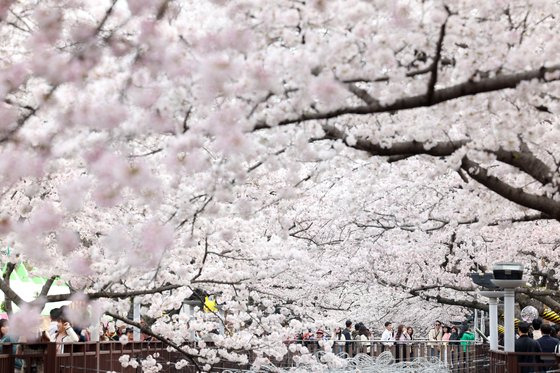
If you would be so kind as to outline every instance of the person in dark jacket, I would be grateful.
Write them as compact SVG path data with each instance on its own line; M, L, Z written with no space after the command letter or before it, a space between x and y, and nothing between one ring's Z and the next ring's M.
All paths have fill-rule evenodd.
M454 345L458 345L459 343L458 341L460 340L458 328L456 326L452 326L454 327L451 327L451 334L449 340L451 341L450 344Z
M560 341L559 339L551 337L552 328L550 324L543 324L539 327L542 334L542 337L537 340L537 341L541 348L542 352L546 352L550 353L554 352L556 347Z
M542 352L540 344L536 341L531 338L528 334L530 329L530 325L525 322L520 322L518 326L518 330L519 336L515 343L515 352L524 352L529 353ZM530 355L522 356L518 356L518 363L540 363L539 356ZM523 366L520 371L522 373L529 373L539 371L540 369L539 367Z
M345 324L347 326L346 327L342 332L342 333L345 337L347 342L346 343L346 353L350 353L352 342L350 342L352 339L351 330L352 322L351 320L347 320Z
M542 337L537 340L543 352L548 353L554 353L558 347L560 340L551 336L552 329L552 325L548 324L543 324L539 327L542 334ZM551 364L545 370L553 370L555 367L556 358L553 354L552 356L541 356L541 361Z

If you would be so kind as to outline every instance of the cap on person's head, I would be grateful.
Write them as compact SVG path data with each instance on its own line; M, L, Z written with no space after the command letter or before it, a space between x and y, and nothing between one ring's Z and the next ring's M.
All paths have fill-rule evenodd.
M345 324L347 326L345 327L350 327L352 325L352 321L351 320L347 320Z
M545 324L543 323L540 327L540 329L543 335L550 335L552 331L552 326L549 324Z
M540 329L543 322L544 321L540 318L537 318L532 321L532 325L534 330L538 330Z
M530 325L526 322L521 322L518 324L518 328L521 333L526 334L529 332Z

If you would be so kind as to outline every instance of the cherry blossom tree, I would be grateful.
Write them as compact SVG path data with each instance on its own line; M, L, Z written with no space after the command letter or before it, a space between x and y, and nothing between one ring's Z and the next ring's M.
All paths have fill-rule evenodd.
M350 316L376 322L386 318L414 321L410 309L429 310L424 317L459 317L469 308L484 308L467 277L471 271L488 271L493 262L507 258L527 262L531 286L524 290L518 301L558 309L556 224L560 218L558 144L559 80L557 1L458 1L294 0L287 1L55 0L0 1L0 129L1 245L12 248L0 287L8 299L25 307L26 315L39 310L45 302L85 295L98 309L133 325L126 317L132 296L141 299L143 315L155 320L148 331L206 370L221 359L245 362L249 349L258 355L256 365L280 358L288 351L283 341L311 325L328 326ZM10 289L9 272L18 260L33 264L36 273L50 278L36 301L26 302ZM201 292L215 295L225 316L198 311L191 319L177 312L185 299L200 297ZM70 284L71 295L48 295L56 275ZM188 344L193 333L212 338L217 348ZM220 336L210 333L221 323L230 332Z

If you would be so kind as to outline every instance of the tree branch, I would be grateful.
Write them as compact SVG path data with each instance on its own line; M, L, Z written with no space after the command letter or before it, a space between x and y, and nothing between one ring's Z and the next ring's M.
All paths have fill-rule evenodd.
M513 151L506 151L501 148L493 153L497 156L497 160L515 167L528 174L538 181L542 184L545 185L553 182L553 174L549 167L544 162L538 158L526 147L521 152Z
M192 278L191 282L196 280L201 276L208 254L208 238L206 235L205 240L204 253L200 267L198 273Z
M560 202L554 200L548 197L531 194L526 192L521 188L514 187L502 181L496 177L489 175L487 170L475 162L465 156L462 160L461 168L472 178L489 189L509 200L519 205L542 212L554 219L560 220Z
M341 81L344 83L366 83L385 82L390 81L390 76L382 76L377 78L371 79L367 78L363 78L345 79ZM433 63L423 68L405 73L405 77L412 77L425 74L431 72Z
M16 305L20 306L27 303L3 280L5 279L0 279L0 290L4 293L6 301L7 300L13 301Z
M363 89L358 87L354 84L348 84L348 90L363 101L368 105L374 105L378 104L378 101L371 96L367 91Z
M434 98L435 86L437 82L438 74L439 62L441 58L441 53L446 31L446 26L448 18L446 18L445 22L441 25L440 29L439 38L436 47L436 51L432 67L428 84L427 95L428 102L432 103Z
M46 281L41 290L39 294L39 297L43 297L47 296L48 293L53 284L57 277L58 276L52 276Z
M512 89L517 87L521 82L528 81L535 79L544 80L546 75L560 70L560 65L556 65L549 67L543 67L528 71L504 75L500 75L490 78L483 79L478 81L469 80L462 83L445 88L435 90L431 99L425 94L404 97L397 100L391 104L383 105L379 103L371 105L352 107L345 107L326 112L321 112L317 113L313 112L304 113L297 117L283 120L274 125L269 124L265 122L257 122L254 127L254 131L308 121L315 120L329 119L345 115L365 115L379 113L407 110L416 108L433 106L440 103L463 97L507 89Z
M188 353L184 350L178 345L172 341L166 338L152 332L151 329L141 324L129 319L108 311L104 313L129 325L133 326L137 328L144 333L153 337L154 338L171 347L187 358L195 367L197 372L203 372L192 355Z
M85 295L90 299L96 299L103 298L114 299L121 298L119 299L127 298L144 295L154 294L177 289L182 287L185 285L166 285L159 287L150 289L140 290L127 291L123 292L110 292L104 291L92 293L86 293ZM73 293L65 294L50 295L46 297L46 302L56 302L69 300Z
M3 279L8 287L10 287L10 278L16 266L16 264L12 262L8 262L6 265L6 269L4 273L3 274ZM6 297L5 298L4 306L7 313L10 314L13 312L12 303L12 301Z

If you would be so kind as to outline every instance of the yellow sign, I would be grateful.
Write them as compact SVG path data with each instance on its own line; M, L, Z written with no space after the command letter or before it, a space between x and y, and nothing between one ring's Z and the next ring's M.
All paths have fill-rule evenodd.
M204 308L204 312L210 312L214 313L218 311L217 303L214 299L207 296L205 297Z

